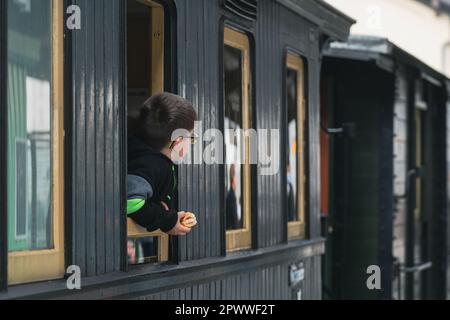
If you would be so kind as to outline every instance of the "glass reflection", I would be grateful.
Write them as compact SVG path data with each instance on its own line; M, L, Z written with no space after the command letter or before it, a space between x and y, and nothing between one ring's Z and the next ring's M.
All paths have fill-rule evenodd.
M8 66L7 85L8 131L8 157L7 161L8 175L7 187L8 193L8 243L9 251L39 250L53 248L52 227L52 194L51 183L52 179L51 116L52 37L52 9L50 0L8 0L7 25L8 38L7 45L7 62Z
M297 153L298 143L298 121L297 123L298 115L298 87L297 83L298 75L297 71L292 69L287 69L287 96L288 118L288 135L289 149L287 171L287 199L288 221L298 221L298 216L297 212L298 207L297 186L297 160L298 151Z
M131 265L143 264L150 263L154 263L158 262L158 237L146 237L144 238L128 238L127 245L127 249L128 263Z
M242 93L242 76L243 72L242 59L242 52L235 48L225 45L224 50L224 70L225 92L225 118L224 122L225 136L226 174L225 184L226 188L226 224L227 230L243 229L243 167L241 159L243 144L240 132L243 128L243 115L242 110L243 106Z

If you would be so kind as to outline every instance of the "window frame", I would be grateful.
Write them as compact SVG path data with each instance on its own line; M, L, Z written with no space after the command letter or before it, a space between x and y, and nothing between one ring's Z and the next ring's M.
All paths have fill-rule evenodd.
M305 64L303 59L300 55L288 50L286 54L284 78L287 79L287 74L288 70L294 70L297 74L297 157L296 180L297 186L304 186L301 188L297 188L296 196L297 210L297 215L298 221L287 221L287 235L288 241L302 239L306 239L306 194L307 182L306 167L307 163L305 160L307 156L307 118L305 92L306 85L305 70ZM288 104L288 99L286 98L285 116L287 120ZM284 93L287 97L287 81L284 79L285 87ZM286 140L289 137L286 125Z
M64 225L64 71L64 20L63 1L57 0L51 0L52 50L51 54L52 58L51 102L52 138L52 193L53 239L54 244L53 249L49 249L32 251L8 252L8 247L6 246L8 260L7 273L8 285L13 285L47 280L51 280L63 278L65 270Z
M2 76L6 67L6 29L7 25L6 20L6 1L0 1L0 181L6 181L7 172L6 161L7 156L6 151L6 147L7 121L6 92L6 77ZM0 292L7 289L7 260L8 256L7 243L7 234L8 230L7 223L7 202L6 204L7 195L6 184L0 183Z
M166 82L165 76L166 44L167 37L166 36L166 25L167 18L166 9L163 4L153 0L135 0L138 2L149 7L151 10L152 35L151 54L151 70L149 70L151 78L151 82L149 88L151 95L164 91ZM130 238L136 239L139 238L147 238L154 237L158 239L158 261L154 263L161 263L169 261L169 235L160 230L149 232L144 228L135 223L132 219L127 217L127 228L126 241ZM128 260L126 265L130 265ZM128 50L127 45L125 50Z
M425 123L427 109L425 103L425 107L421 105L416 105L414 114L415 128L415 162L416 168L422 168L424 165L424 141L423 141L425 134L424 129L426 128ZM414 214L415 220L420 220L423 216L423 183L424 179L421 175L417 175L415 179L415 203Z
M249 137L246 133L243 140L245 153L245 157L243 175L243 195L244 201L243 216L244 228L235 230L227 230L225 225L225 251L228 252L250 249L252 248L252 210L253 204L252 200L253 196L252 191L252 170L250 162L250 152ZM243 107L242 114L244 131L252 128L252 115L251 94L250 90L251 86L251 55L250 38L248 34L243 31L238 30L228 25L224 25L223 30L223 49L228 46L241 51L243 60L242 63L242 101ZM224 166L223 175L223 184L226 180L226 166ZM225 84L223 81L223 99L225 99ZM222 123L224 120L224 114L225 106L223 103L223 116ZM224 79L224 67L221 73ZM222 55L222 67L223 65L223 53Z

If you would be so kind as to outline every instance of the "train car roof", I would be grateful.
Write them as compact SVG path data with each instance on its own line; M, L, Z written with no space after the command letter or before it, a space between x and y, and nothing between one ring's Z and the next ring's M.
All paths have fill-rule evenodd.
M437 85L450 82L449 78L445 75L403 49L399 47L386 38L373 36L359 35L352 35L344 42L331 42L323 49L323 55L329 57L368 61L375 61L379 67L388 71L392 72L395 66L395 62L408 65L415 67L421 71L423 77Z
M343 41L346 40L350 32L350 27L357 21L346 15L334 7L322 0L274 0L277 2L298 14L306 18L318 26L321 31L335 40Z
M439 14L443 13L449 15L450 15L450 0L437 0L439 1L431 0L416 0L434 9L438 15Z

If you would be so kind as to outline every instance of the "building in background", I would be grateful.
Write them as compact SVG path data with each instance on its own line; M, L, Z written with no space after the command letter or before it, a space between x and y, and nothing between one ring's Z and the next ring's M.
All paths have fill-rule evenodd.
M450 0L325 0L330 4L356 19L357 23L351 29L351 34L362 35L369 35L387 38L396 45L435 69L450 76Z

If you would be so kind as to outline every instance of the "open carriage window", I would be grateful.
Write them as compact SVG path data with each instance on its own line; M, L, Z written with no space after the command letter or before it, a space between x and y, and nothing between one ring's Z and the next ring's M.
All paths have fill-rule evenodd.
M7 103L7 145L2 147L7 147L7 176L6 187L7 191L8 247L8 285L61 278L64 274L63 197L63 67L63 14L62 1L56 0L22 1L7 0Z
M305 148L306 141L305 136L305 120L306 112L305 108L304 87L305 82L304 77L304 67L303 60L298 56L288 52L287 58L286 77L287 129L288 151L286 168L287 180L287 204L288 226L288 239L303 238L305 235L305 189L306 185L305 164L305 159L306 155Z
M127 0L127 62L128 74L127 78L128 86L128 134L133 134L133 121L139 114L140 107L148 97L164 91L164 44L165 34L164 25L166 17L164 7L156 1L144 0ZM129 264L135 264L168 261L169 235L160 231L148 232L137 224L131 218L127 218L128 234L127 248Z
M226 249L230 251L242 249L247 249L251 247L251 173L249 157L249 142L242 130L247 130L251 128L250 81L250 53L248 36L230 28L225 28L224 41L223 63L224 67L224 120L225 142L225 187L226 197L225 201L226 229Z

